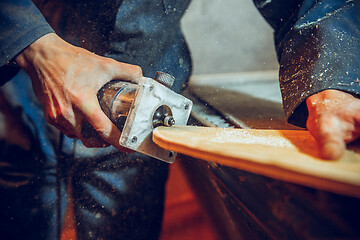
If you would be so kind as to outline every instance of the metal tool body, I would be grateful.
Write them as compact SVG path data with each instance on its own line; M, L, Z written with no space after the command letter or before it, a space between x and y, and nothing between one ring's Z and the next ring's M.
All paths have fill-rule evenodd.
M140 79L138 84L121 81L112 81L105 85L98 93L98 97L101 107L104 112L118 128L121 132L120 145L138 152L140 152L158 159L171 163L175 161L176 154L170 151L158 147L152 140L152 133L153 129L159 126L186 125L188 119L192 108L192 101L173 91L167 86L172 86L173 77L167 74L158 72L155 79L144 77Z

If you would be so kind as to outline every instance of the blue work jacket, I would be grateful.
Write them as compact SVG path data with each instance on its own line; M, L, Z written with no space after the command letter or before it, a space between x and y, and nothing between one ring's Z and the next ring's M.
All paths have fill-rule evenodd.
M156 70L167 71L178 79L173 89L179 92L191 71L190 55L180 29L180 19L189 4L189 0L184 1L176 0L124 0L90 1L80 0L46 1L42 0L34 1L38 8L29 0L0 0L0 67L0 82L5 82L13 72L13 68L4 65L35 40L54 29L59 35L73 44L81 46L82 42L88 43L87 48L92 51L125 62L140 65L143 69L145 75L153 76ZM320 1L310 0L254 0L256 7L274 29L274 40L280 66L279 78L283 99L283 107L289 122L305 127L307 117L306 98L317 92L327 89L338 89L358 95L360 91L360 54L360 8L358 0L324 0ZM52 18L54 11L61 11L62 20L55 22ZM43 14L52 27L45 21Z

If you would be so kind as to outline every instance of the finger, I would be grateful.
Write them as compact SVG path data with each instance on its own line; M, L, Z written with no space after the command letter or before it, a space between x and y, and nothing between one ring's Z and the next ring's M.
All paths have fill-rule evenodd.
M109 65L110 70L112 79L117 79L127 81L134 83L138 83L139 79L143 77L142 70L139 66L125 63L119 62L113 59Z
M82 110L84 114L85 119L89 122L104 141L112 145L116 148L121 151L126 151L126 148L122 147L119 143L121 133L117 128L104 113L101 109L98 103L96 98L93 98L91 102L90 100L86 105L82 107Z
M77 138L78 136L77 131L75 130L73 125L62 116L58 116L56 119L47 117L47 122L56 128L65 135L70 138Z
M314 128L309 129L319 144L320 152L323 158L330 159L337 159L341 157L344 153L346 148L346 144L344 140L344 136L343 129L340 124L339 120L337 118L328 116L329 117L322 117L318 118L318 122Z
M102 147L106 147L110 145L110 144L104 141L96 131L90 123L86 122L85 121L82 125L81 130L81 140L85 146L89 148Z
M46 103L44 109L44 114L48 122L70 138L77 138L76 129L75 131L76 122L76 118L73 110L69 105L65 98L56 99L54 102L52 98L47 98L49 99Z
M85 147L92 148L102 148L111 146L112 145L104 141L100 135L96 131L90 123L85 123L81 129L81 134L79 139L80 139ZM120 150L118 147L118 150L122 151L120 152L128 153L132 153L133 151L127 148L125 148L121 146Z
M76 132L75 134L74 131L69 130L62 125L62 124L54 122L50 122L48 123L52 125L56 128L61 132L67 136L67 137L72 138L77 138Z
M101 136L100 136L89 122L85 121L82 120L82 113L80 112L76 109L73 110L78 113L76 114L77 118L77 122L81 124L76 124L73 131L76 132L77 138L80 139L84 146L88 148L101 148L110 146L110 144L103 140Z
M356 112L354 117L355 125L355 131L356 133L360 133L360 110Z
M88 148L102 148L110 146L110 144L105 142L100 138L93 137L89 138L82 138L80 139L84 146Z
M332 137L325 140L324 141L321 145L320 143L320 149L322 157L326 159L335 160L341 158L345 151L346 147L346 145L344 141L340 138L338 138Z
M355 114L354 118L354 122L353 122L351 127L352 127L349 132L345 138L346 143L348 143L352 142L356 140L360 137L360 112L356 112L353 114Z

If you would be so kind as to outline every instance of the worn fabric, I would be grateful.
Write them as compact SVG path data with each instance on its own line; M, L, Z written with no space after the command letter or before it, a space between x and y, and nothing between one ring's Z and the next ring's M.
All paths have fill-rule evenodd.
M277 54L280 65L279 78L283 101L283 106L289 122L300 126L305 127L308 114L305 102L306 98L325 89L336 89L348 92L358 96L360 92L360 46L360 0L298 0L294 1L278 0L254 0L254 3L275 31L274 35Z
M164 191L168 168L168 164L137 153L128 155L120 153L112 147L100 149L86 149L79 140L69 139L46 122L40 104L34 95L29 77L24 71L20 71L1 88L0 101L0 194L2 198L0 209L0 235L6 239L55 239L59 237L69 192L73 200L77 234L78 239L157 239L160 232L163 209ZM65 40L99 54L111 57L120 61L140 65L145 76L153 77L156 71L163 71L174 75L176 79L173 89L178 92L182 89L191 71L190 55L180 29L179 21L189 2L167 0L159 1L143 0L129 1L50 1L45 1L34 1L50 25L41 34L45 34L54 30ZM30 10L18 14L17 7L11 9L12 1L1 1L1 5L12 11L4 12L0 7L0 19L4 14L18 23L29 20L28 14L38 13L34 5L27 1L16 1L15 5L25 6ZM9 61L21 50L39 37L28 35L26 27L16 29L18 35L28 39L24 45L12 54L1 55L3 62ZM48 24L39 16L26 24L36 27ZM1 74L1 83L8 80ZM14 25L0 27L14 29ZM12 41L14 35L3 41ZM9 68L3 71L9 74Z
M31 0L1 0L0 3L0 57L0 85L3 84L16 74L19 68L11 66L5 65L9 61L13 60L15 56L29 45L39 38L53 31L40 12L34 5Z
M304 127L307 117L307 110L304 102L306 98L313 94L326 89L338 89L358 95L359 91L359 56L355 53L359 52L359 1L333 0L297 0L293 1L279 0L253 0L256 6L275 31L274 37L280 68L279 76L284 109L289 122ZM185 42L178 30L174 31L170 26L172 21L178 23L178 19L186 8L188 0L179 8L180 1L165 0L156 2L151 5L151 1L142 1L142 8L134 8L138 1L124 1L124 7L119 11L108 6L116 6L122 4L121 0L111 0L103 1L94 7L89 1L70 1L64 0L65 3L78 7L82 11L73 13L69 19L69 7L62 13L68 15L67 20L71 19L85 23L87 30L78 32L78 25L62 24L68 28L65 32L79 35L86 35L91 38L82 37L82 40L95 38L100 39L91 49L97 50L99 46L107 45L105 55L124 61L136 63L145 68L153 64L153 69L166 68L170 65L176 65L169 71L178 78L183 79L184 69L189 68L189 58L174 58L178 54L186 56L187 48L179 47L186 45L177 43L172 50L171 43L166 44L168 56L162 59L153 55L151 60L146 53L151 49L158 51L156 40L172 32L173 45L176 38L180 42ZM36 29L43 29L41 33L32 35L26 38L29 43L41 35L51 31L44 23L36 9L32 6L30 1L18 1L1 0L0 17L3 22L10 23L1 25L3 34L0 38L0 63L2 64L12 59L20 49L25 48L27 43L18 45L13 37L12 42L8 36L13 36L10 27L12 22L19 23L25 22ZM0 83L5 81L17 70L10 67L1 67L0 72ZM164 14L175 16L168 21L158 20L153 14L153 19L147 18L149 11L161 13L158 17ZM21 10L23 14L14 19L5 18L14 6ZM29 24L24 9L31 13L38 24ZM114 29L104 26L115 17L117 22L127 24L118 24ZM132 31L134 27L143 24L145 20L148 27L146 31L142 29L136 33ZM80 18L84 11L96 16L92 19ZM129 22L132 18L128 16L136 13L141 15L136 22ZM19 48L5 48L7 42L11 42ZM135 48L145 42L149 42L146 48ZM100 22L104 23L101 28L94 28L95 24ZM155 27L154 19L156 23L162 22L162 28ZM180 89L181 80L173 88ZM156 34L159 38L151 38L149 34ZM77 44L81 46L81 38L77 37ZM153 75L155 70L149 70L149 76ZM106 10L95 13L94 9ZM69 31L69 26L74 26L73 31ZM40 5L45 1L35 1ZM60 25L59 32L64 32ZM179 53L171 55L173 51Z
M3 66L6 62L11 61L18 53L40 37L55 30L58 35L74 45L83 47L98 54L113 58L119 61L139 65L143 70L144 75L148 77L154 77L156 71L163 71L173 75L177 80L172 89L178 92L185 87L185 83L191 72L191 60L188 48L180 28L180 20L190 1L162 0L158 1L148 0L113 0L99 1L77 0L72 1L66 0L34 0L35 5L29 0L19 0L15 1L0 0L0 21L1 32L5 33L0 36L0 84L4 84L18 69L11 66ZM44 14L47 22L43 19Z

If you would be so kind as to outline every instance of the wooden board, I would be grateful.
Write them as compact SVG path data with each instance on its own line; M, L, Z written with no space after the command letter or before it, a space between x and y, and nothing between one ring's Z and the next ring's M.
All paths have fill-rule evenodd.
M196 158L221 164L278 179L324 190L360 198L360 146L356 144L350 147L342 158L338 160L324 160L320 158L316 142L308 131L286 130L266 130L215 128L205 127L183 126L175 126L171 127L158 127L153 132L153 139L156 144L163 148L187 155Z

